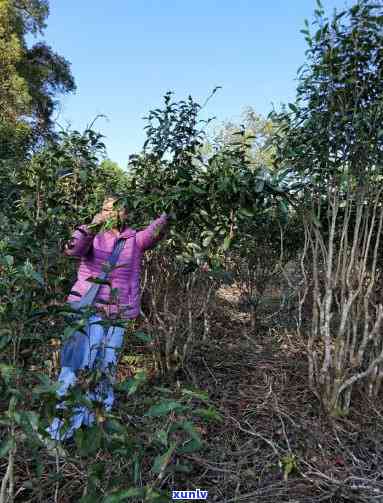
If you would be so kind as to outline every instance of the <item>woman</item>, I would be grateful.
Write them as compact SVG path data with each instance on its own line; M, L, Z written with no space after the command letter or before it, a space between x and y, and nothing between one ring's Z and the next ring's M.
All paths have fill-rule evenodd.
M105 329L99 322L112 318L136 319L140 313L140 276L141 260L144 252L152 247L162 238L169 219L165 213L155 220L145 229L138 232L126 226L128 216L125 209L116 210L117 197L111 195L105 199L101 212L94 217L90 226L80 225L65 248L66 255L81 259L76 282L67 300L71 303L80 300L94 283L88 280L99 276L112 253L117 240L124 239L124 244L115 267L108 275L110 286L104 283L99 290L94 305L98 313L90 317L86 326L87 343L82 349L80 368L93 368L97 365L103 373L103 378L94 391L86 393L89 399L103 402L105 409L110 410L114 401L113 386L117 361L117 351L122 347L124 330L120 327L114 326ZM47 430L53 440L65 440L71 437L76 429L83 425L91 425L96 418L85 406L79 406L75 410L67 430L62 432L63 420L55 418ZM60 398L66 393L69 387L76 383L76 374L73 368L63 366L58 379L61 385L57 393ZM112 228L96 233L91 229L112 222ZM56 408L65 408L64 404L60 403Z

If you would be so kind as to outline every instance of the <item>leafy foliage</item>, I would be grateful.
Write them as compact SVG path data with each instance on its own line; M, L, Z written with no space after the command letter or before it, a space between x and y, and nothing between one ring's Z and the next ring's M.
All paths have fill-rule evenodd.
M51 119L58 94L75 90L68 62L41 42L27 48L26 35L42 33L48 13L47 2L40 0L0 0L0 164L0 224L3 231L0 246L0 306L1 390L8 409L1 423L6 430L0 452L11 463L20 444L18 434L22 431L28 436L26 444L37 460L33 475L38 480L43 468L38 453L47 423L58 413L66 423L78 403L87 405L95 414L96 422L91 428L77 431L70 454L78 465L86 468L86 488L80 502L94 501L102 492L105 503L143 497L147 501L168 501L161 489L167 480L187 481L193 467L190 455L205 448L204 425L224 420L204 392L177 384L172 389L148 386L146 373L140 372L115 386L121 399L118 410L112 413L103 409L99 403L90 403L83 392L101 379L100 371L85 371L79 377L79 384L66 395L67 409L55 410L57 385L54 381L60 341L71 335L74 329L64 302L75 273L75 263L62 255L63 245L77 224L90 222L107 193L117 192L128 209L131 226L144 226L165 210L173 218L167 241L148 258L167 271L161 284L158 274L151 278L151 305L146 322L150 330L135 332L135 339L151 348L152 354L166 362L161 368L175 376L190 359L198 337L208 337L210 299L213 291L227 279L230 260L247 261L251 269L256 268L260 239L274 250L268 256L273 266L280 262L279 248L281 229L285 231L292 212L290 204L302 186L292 182L288 169L277 170L273 165L275 148L268 148L275 126L248 112L248 126L234 131L230 139L212 146L208 155L203 153L207 141L206 128L211 122L199 119L203 107L191 97L177 102L170 92L165 95L163 107L150 111L146 118L147 139L140 154L131 156L127 173L106 158L103 137L90 127L82 133L68 130L53 134ZM183 306L177 298L176 315L170 311L167 292L175 284L183 295ZM165 294L153 287L153 281L165 287ZM291 247L291 257L299 246ZM126 322L127 338L131 327Z
M292 163L305 176L309 175L316 186L325 186L330 180L330 176L337 176L340 183L342 175L349 173L362 183L365 176L371 174L371 166L381 166L382 146L383 137L381 133L382 109L381 97L383 93L382 74L382 54L380 50L382 43L382 9L374 2L363 0L350 9L336 14L332 20L326 18L323 9L318 9L315 24L319 26L315 34L311 35L307 24L304 32L309 48L307 52L308 63L300 69L300 81L297 91L297 103L289 105L290 111L279 117L286 129L287 134L284 142L282 137L278 139L280 159Z
M348 414L354 384L366 385L369 394L376 394L380 387L382 352L382 340L373 327L380 326L382 304L379 284L382 271L379 257L382 253L381 224L383 216L381 191L383 142L381 127L383 116L382 96L383 58L382 5L368 0L361 0L346 11L335 13L331 20L327 18L319 1L315 20L316 32L311 35L308 23L303 31L308 45L308 63L301 69L296 103L289 104L289 110L279 116L283 133L278 140L278 160L291 163L297 173L307 181L306 190L301 194L302 214L305 224L307 260L306 291L312 290L313 300L312 314L313 318L308 342L311 385L328 412L334 415Z
M56 105L56 94L75 91L75 85L68 62L62 57L55 53L46 44L39 42L29 48L26 42L26 37L31 34L35 35L42 32L45 27L45 21L49 13L48 4L45 0L1 0L0 6L0 125L11 123L14 127L29 126L35 141L52 129L51 117ZM7 136L2 134L2 125L0 131L0 146L8 144ZM4 153L0 151L0 159Z

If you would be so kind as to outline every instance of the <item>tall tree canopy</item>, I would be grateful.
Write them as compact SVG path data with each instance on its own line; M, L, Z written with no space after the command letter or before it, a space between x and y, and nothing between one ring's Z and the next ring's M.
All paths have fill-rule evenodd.
M57 54L48 46L40 41L28 48L26 40L27 35L42 35L49 12L47 0L0 0L0 149L3 153L6 144L7 132L10 125L19 127L18 132L26 126L38 136L46 133L52 129L52 114L55 108L57 94L75 91L75 84L70 69L70 64L61 56Z

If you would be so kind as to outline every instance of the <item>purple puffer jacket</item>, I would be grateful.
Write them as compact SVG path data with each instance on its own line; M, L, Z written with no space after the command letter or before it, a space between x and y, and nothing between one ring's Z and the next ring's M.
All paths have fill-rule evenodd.
M78 271L77 278L67 301L78 301L94 283L86 280L91 277L98 277L102 271L102 266L109 258L113 250L116 240L120 237L127 238L114 270L109 274L108 279L112 285L101 285L95 303L96 308L103 310L108 316L118 314L121 318L134 319L140 314L141 305L140 284L140 278L141 260L144 252L156 244L162 237L162 232L167 223L168 219L166 214L163 214L142 231L137 231L127 228L117 235L112 231L107 231L94 235L90 233L86 225L82 225L77 228L65 250L66 255L82 258ZM103 301L109 302L110 288L118 288L118 301L114 304L104 304ZM101 303L96 302L100 299Z

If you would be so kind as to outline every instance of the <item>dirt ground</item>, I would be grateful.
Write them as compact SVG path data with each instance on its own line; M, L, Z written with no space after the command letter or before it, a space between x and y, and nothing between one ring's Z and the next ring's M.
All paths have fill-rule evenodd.
M383 403L369 403L365 397L355 396L353 409L349 417L331 421L324 415L316 398L307 388L307 360L305 350L305 341L299 338L295 329L295 312L280 312L275 317L275 299L273 295L261 310L259 327L251 332L248 314L239 310L238 291L234 288L219 290L209 343L200 346L188 368L195 385L205 388L225 419L223 423L209 431L208 448L202 457L192 456L201 469L200 475L189 482L191 486L209 490L209 500L221 503L248 502L308 503L321 502L383 502Z
M317 398L307 389L307 362L304 337L296 334L295 311L278 309L278 297L272 292L261 308L257 327L252 331L248 312L241 307L239 292L235 287L225 287L217 292L211 323L211 333L206 343L198 343L180 378L187 384L191 384L205 390L223 418L222 423L213 423L201 430L206 444L205 451L187 455L195 468L186 478L187 489L209 490L208 501L220 503L316 503L322 502L343 503L347 502L362 503L383 502L383 407L381 402L370 403L364 396L355 396L353 409L348 417L331 420L322 412ZM22 492L16 501L57 501L64 503L78 500L69 495L71 491L80 491L86 472L82 464L64 468L63 490L59 499L23 499ZM24 456L18 459L16 472L18 484L28 477L28 469L33 460ZM120 379L131 375L130 363L122 358L119 371ZM52 483L47 474L46 487L53 487Z

